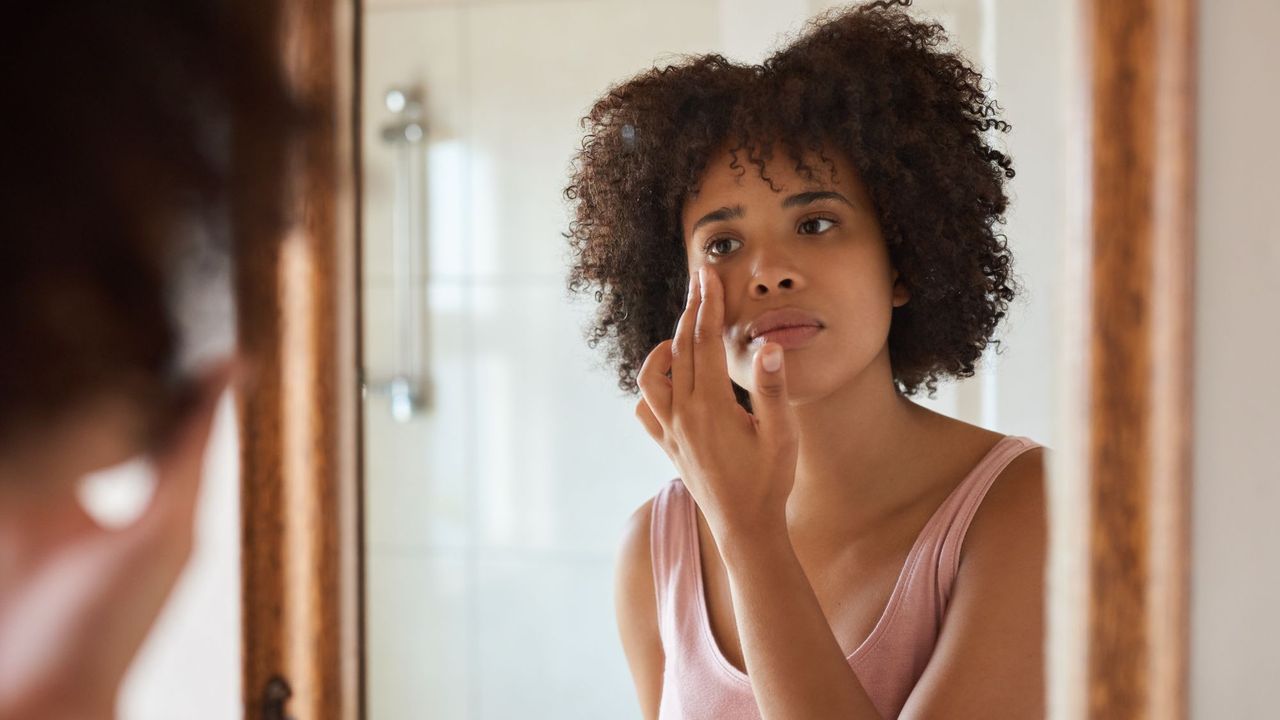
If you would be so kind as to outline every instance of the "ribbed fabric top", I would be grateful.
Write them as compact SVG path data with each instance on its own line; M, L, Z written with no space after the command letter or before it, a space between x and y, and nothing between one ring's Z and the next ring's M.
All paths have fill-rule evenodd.
M1009 436L1002 438L956 487L923 527L908 555L886 607L869 636L846 658L882 717L896 719L931 656L939 634L958 567L960 550L967 528L993 480L1017 456L1040 445L1025 437ZM678 477L659 490L652 507L651 544L660 634L666 657L659 720L757 720L761 718L747 675L732 665L720 651L712 635L702 575L695 503Z

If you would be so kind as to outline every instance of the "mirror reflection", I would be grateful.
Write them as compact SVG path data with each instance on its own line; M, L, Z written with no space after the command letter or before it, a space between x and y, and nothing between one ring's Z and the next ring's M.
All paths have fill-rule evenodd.
M362 63L364 481L368 716L406 718L782 717L843 710L905 716L994 699L958 691L993 671L1010 683L992 689L1039 709L1045 451L1058 441L1053 379L1062 333L1056 311L1064 221L1066 92L1074 72L1068 4L955 0L851 6L814 0L509 1L365 0Z

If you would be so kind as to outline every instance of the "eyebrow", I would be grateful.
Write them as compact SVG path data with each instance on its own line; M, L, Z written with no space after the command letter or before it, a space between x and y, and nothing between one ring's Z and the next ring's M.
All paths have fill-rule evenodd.
M695 223L691 229L690 234L696 232L698 228L708 223L741 218L745 215L745 211L742 205L737 205L732 207L723 207L706 214Z
M787 208L806 205L823 200L836 200L856 209L854 205L843 195L837 192L831 191L811 191L792 195L782 202L782 207Z
M843 203L852 208L857 208L844 195L833 191L811 191L792 195L783 200L782 207L788 208L808 205L823 200L835 200ZM741 204L730 207L726 206L708 213L695 222L691 229L690 234L694 233L702 226L709 223L742 218L745 214L745 209Z

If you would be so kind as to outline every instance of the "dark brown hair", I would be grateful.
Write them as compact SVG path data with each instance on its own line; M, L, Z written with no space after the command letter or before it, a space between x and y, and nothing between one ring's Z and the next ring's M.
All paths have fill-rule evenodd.
M997 230L1008 204L1004 183L1014 176L1011 160L987 141L987 130L1009 131L997 103L987 97L982 76L962 54L944 47L948 37L940 24L915 20L899 8L906 2L877 2L829 13L810 22L801 36L757 66L737 65L716 54L686 57L674 64L653 68L607 90L581 122L586 131L565 196L573 204L574 216L567 233L574 259L568 281L571 292L593 293L600 309L587 337L592 348L604 342L623 391L637 392L636 375L648 352L670 334L683 305L688 278L680 215L685 199L695 190L711 156L729 142L736 158L752 163L767 181L766 164L781 150L809 180L816 170L803 159L817 157L834 171L826 152L842 152L853 164L871 195L892 262L911 291L911 301L894 309L888 341L895 384L907 396L926 388L932 396L941 377L969 378L992 337L1016 291L1007 242Z
M179 401L184 384L176 364L179 335L175 326L173 293L180 267L205 272L183 254L226 257L230 242L227 230L236 166L231 155L249 133L257 137L255 148L280 144L305 115L292 99L249 18L231 11L232 3L198 0L118 0L20 3L8 9L0 31L0 82L7 110L0 114L0 136L5 144L0 197L0 385L0 442L53 418L75 404L102 392L123 393L150 416ZM257 211L280 206L266 187Z

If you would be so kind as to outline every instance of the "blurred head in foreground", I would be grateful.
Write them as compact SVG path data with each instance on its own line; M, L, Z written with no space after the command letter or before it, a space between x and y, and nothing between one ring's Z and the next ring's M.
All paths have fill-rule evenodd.
M229 227L248 212L273 213L271 190L259 185L256 198L233 185L235 178L253 177L265 159L242 156L256 148L280 147L295 114L277 73L271 72L264 49L253 42L251 19L216 1L123 0L119 2L30 2L13 7L0 28L1 72L7 110L0 117L0 137L6 145L0 208L0 371L0 458L22 453L44 435L90 408L106 412L117 435L139 447L157 445L191 396L195 369L233 351L229 294Z
M271 227L283 222L280 158L302 116L287 92L265 40L271 34L262 5L194 0L58 1L9 7L0 29L0 85L7 109L0 116L0 141L5 144L0 186L0 718L109 717L119 683L190 554L195 500L214 403L228 383L230 360L235 354L230 291L231 248L249 240L237 231L254 226L253 241L269 241ZM84 475L131 458L148 459L157 487L146 511L128 528L108 531L96 526L78 505L75 485Z

